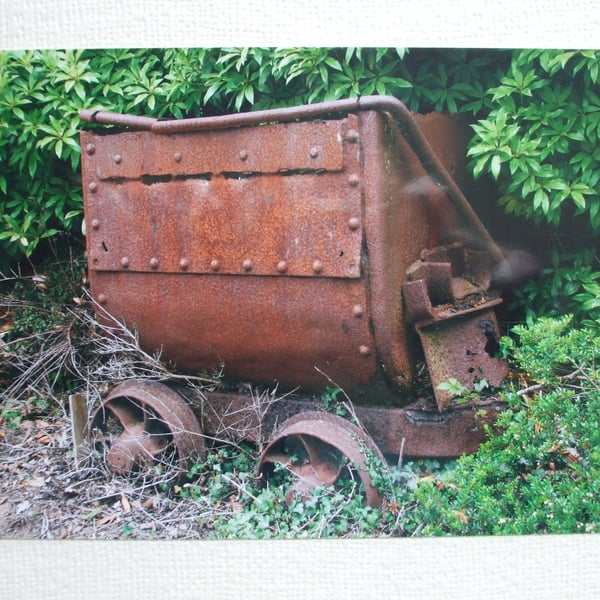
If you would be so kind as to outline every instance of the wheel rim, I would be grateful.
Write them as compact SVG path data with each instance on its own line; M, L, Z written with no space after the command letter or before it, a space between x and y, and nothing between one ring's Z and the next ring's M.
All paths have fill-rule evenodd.
M285 497L288 504L297 496L304 500L309 499L314 488L331 486L338 482L349 466L357 474L364 487L366 505L373 507L381 507L381 496L373 484L366 464L368 452L385 464L383 456L368 434L348 421L332 414L321 412L308 412L299 414L287 420L275 433L260 457L258 471L265 484L272 475L277 464L283 465L294 475L294 483L287 491Z
M165 385L157 382L131 380L117 386L102 403L92 417L90 424L90 442L93 448L101 451L109 468L114 472L123 475L141 472L145 474L159 466L168 478L180 479L196 459L205 459L204 439L197 419L183 398Z

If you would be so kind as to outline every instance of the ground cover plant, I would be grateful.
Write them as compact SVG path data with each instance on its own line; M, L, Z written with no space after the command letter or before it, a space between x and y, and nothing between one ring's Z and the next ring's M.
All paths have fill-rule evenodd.
M598 52L536 51L506 52L336 48L250 49L200 49L0 52L0 273L0 535L22 537L187 538L397 536L596 532L599 524L598 487L600 412L599 376L600 268L597 246L600 217L598 136L600 132ZM212 441L207 460L195 462L188 476L174 487L162 477L129 479L111 473L92 452L75 462L68 419L67 395L80 391L97 404L107 385L131 377L175 380L196 390L222 384L218 373L186 375L139 349L135 332L125 332L118 343L97 323L86 288L77 110L93 108L165 117L197 116L289 105L367 94L392 94L416 111L461 113L472 121L473 136L468 149L471 171L481 189L494 191L475 205L489 222L507 212L511 226L524 222L545 241L536 248L543 270L513 292L513 326L507 323L501 349L511 364L511 378L499 392L509 405L478 454L453 461L400 461L386 466L370 460L371 471L384 499L380 510L363 506L360 487L350 480L343 488L317 490L308 502L285 503L286 471L282 470L267 488L256 477L255 463L261 449L241 440ZM324 409L349 416L343 391L333 389L320 398Z

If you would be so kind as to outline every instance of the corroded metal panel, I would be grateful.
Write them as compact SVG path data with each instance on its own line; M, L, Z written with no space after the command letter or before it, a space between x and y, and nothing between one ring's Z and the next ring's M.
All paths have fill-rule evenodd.
M88 199L87 216L89 220L88 248L91 269L101 271L216 273L222 274L359 277L362 234L360 191L338 176L309 174L286 176L260 176L240 179L219 177L211 180L192 179L147 185L140 181L114 182L100 180L95 194Z
M193 371L209 371L224 369L225 376L244 381L260 381L290 389L298 386L316 390L332 385L328 378L349 390L368 386L378 376L377 353L369 326L367 289L365 279L277 277L153 273L95 272L90 278L92 292L103 308L139 331L141 344L145 348L160 351L163 359L176 363L181 368Z
M343 167L343 132L346 127L346 120L289 123L249 128L164 135L157 135L150 132L124 132L120 134L107 136L86 134L82 146L88 157L88 175L101 179L118 178L136 179L145 176L166 176L179 177L205 174L234 173L277 173L281 171L312 170L340 171Z

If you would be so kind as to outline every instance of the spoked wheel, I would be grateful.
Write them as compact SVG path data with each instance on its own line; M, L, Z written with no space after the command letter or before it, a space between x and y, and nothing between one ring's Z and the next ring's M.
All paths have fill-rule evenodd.
M305 500L309 499L314 488L333 486L346 477L353 477L357 474L364 487L366 505L378 508L381 504L380 495L374 486L366 466L367 456L369 452L384 463L384 458L370 437L360 429L343 418L325 412L307 412L296 415L285 421L276 432L260 457L258 470L265 482L274 474L276 464L284 465L293 475L294 482L286 493L286 502L291 503L296 495Z
M205 445L200 426L193 412L182 397L165 385L157 382L132 380L116 386L93 415L89 426L91 446L103 454L109 468L116 473L124 475L136 473L150 474L156 472L170 480L180 479L196 459L205 457Z

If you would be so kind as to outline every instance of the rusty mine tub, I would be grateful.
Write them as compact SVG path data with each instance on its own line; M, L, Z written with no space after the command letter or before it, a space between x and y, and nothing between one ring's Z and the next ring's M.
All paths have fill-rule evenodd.
M379 502L364 465L365 446L378 456L448 457L475 451L484 438L483 422L492 422L503 403L493 400L460 406L439 384L452 378L469 388L480 378L498 387L507 374L507 365L493 356L499 334L494 308L501 300L498 290L507 273L504 257L451 176L459 160L445 123L412 115L396 98L380 96L217 117L165 120L86 110L80 114L85 121L110 127L93 126L81 132L82 162L90 288L99 314L109 314L138 332L141 346L189 373L223 370L226 379L292 391L260 414L249 409L251 396L223 391L206 392L200 402L183 396L167 382L134 380L121 383L105 397L88 425L92 442L103 447L109 467L122 474L149 465L170 447L183 470L204 448L204 437L224 433L258 442L259 435L268 437L258 468L266 477L276 462L287 464L297 476L299 493L319 483L331 484L339 475L344 456L357 467L370 505ZM336 385L352 400L361 427L325 411L318 392ZM416 369L424 361L431 384L428 399L415 391ZM289 464L289 447L305 456L301 464ZM117 434L108 432L108 416L121 426Z

